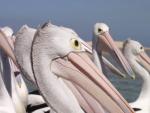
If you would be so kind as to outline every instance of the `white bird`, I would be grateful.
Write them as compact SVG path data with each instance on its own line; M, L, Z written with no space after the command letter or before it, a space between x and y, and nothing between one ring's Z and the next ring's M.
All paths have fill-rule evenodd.
M109 27L104 23L96 23L94 26L93 34L92 45L93 59L95 64L97 65L98 69L106 75L107 75L107 71L104 64L106 64L106 61L102 55L103 53L101 52L106 51L111 55L117 60L119 60L119 63L123 65L122 66L127 74L131 76L132 78L136 78L134 76L134 72L133 72L131 67L121 52L115 44L115 43L112 38L110 34L109 33ZM116 68L114 67L113 69L115 73L116 74L121 76L122 77L126 77L125 75ZM129 106L127 101L118 93L118 94L120 97L124 102L130 109L133 113L133 111ZM112 70L112 68L108 68ZM113 65L111 64L112 67Z
M30 57L31 45L33 38L33 36L36 31L35 29L31 28L30 28L26 25L22 27L18 32L16 36L17 36L17 39L15 45L16 56L20 65L21 65L22 69L24 72L24 73L28 74L27 78L31 79L30 80L34 82L34 80L31 80L33 78L33 74L30 72L32 71L31 68L29 68L31 64L30 63ZM62 29L75 34L73 30L72 32L72 30L68 28L60 27ZM71 89L74 89L74 94L77 93L79 92L76 92L76 89L72 88L74 86L71 86ZM83 99L81 99L81 97L77 100L80 101L80 102L82 101L83 103ZM97 103L93 104L91 104L91 108L92 107L93 107L92 105L96 106L95 108L98 106L94 105ZM110 65L110 63L104 59L106 61L104 62ZM87 93L82 91L82 93L85 95L87 95ZM84 108L85 105L80 105ZM32 101L33 99L31 95ZM117 72L119 72L118 69ZM89 100L90 102L92 101L90 100ZM78 94L77 96L79 96ZM37 98L36 100L38 100ZM87 99L86 101L88 101ZM44 102L43 100L42 102ZM90 104L89 102L88 104ZM70 83L69 84L70 86ZM81 94L81 91L80 92ZM89 99L89 96L88 97Z
M104 23L96 23L94 26L93 39L92 43L93 43L92 47L94 62L98 67L99 69L105 73L106 73L106 70L103 68L105 68L103 64L105 63L103 62L106 62L104 58L102 57L103 51L106 51L111 55L118 61L119 61L119 64L121 64L126 73L132 77L133 78L135 77L134 72L133 72L131 67L124 56L123 55L122 53L115 44L115 43L109 32L109 26ZM120 71L116 69L117 76L118 75L119 75L123 77L125 77L125 75L120 72Z
M13 62L12 63L11 59L8 58L6 54L3 54L2 61L3 59L4 65L3 63L4 67L4 68L8 68L8 64L6 63L9 63L10 67L9 66L10 70L11 71L4 71L5 74L7 74L7 76L3 76L4 78L4 82L6 85L7 91L8 89L9 95L10 95L12 99L17 113L24 113L26 112L25 107L23 103L22 99L19 94L20 92L19 90L18 92L19 86L19 85L16 80L14 73L15 71L15 66ZM3 27L5 28L1 28L1 30L4 34L7 40L11 47L13 44L13 43L10 37L12 36L12 32L11 28L7 27Z
M135 73L141 77L143 81L142 88L140 93L136 101L130 104L134 109L136 112L137 113L150 113L150 59L146 54L144 51L144 48L139 42L129 39L128 40L124 42L123 50L124 54L124 55L130 64Z
M12 80L10 81L13 81L11 87L13 87L13 90L8 92L12 93L12 98L16 108L17 113L21 113L19 112L23 113L21 111L22 109L25 113L25 109L27 106L27 104L31 106L30 107L34 104L30 101L33 100L37 100L33 103L35 104L39 104L39 102L41 103L43 102L44 104L44 101L41 96L37 95L28 95L28 90L24 80L23 79L21 74L17 68L11 60L10 61L12 74L11 78ZM1 28L1 29L6 36L8 41L12 48L14 48L14 43L12 42L15 42L15 36L11 34L13 34L13 30L9 27L5 27ZM14 75L14 74L16 74L18 75L15 75L16 77L15 79ZM24 107L23 109L23 105L24 103ZM8 87L10 87L9 85ZM7 78L6 79L7 81Z
M28 98L27 100L28 97L28 90L25 82L24 79L23 79L21 74L20 71L15 64L11 61L11 66L13 67L11 67L14 73L15 77L17 91L19 96L23 103L26 109L27 103ZM14 50L14 46L15 38L16 38L13 34L13 30L9 27L7 26L0 29L4 32L4 33L6 36L9 43Z
M25 112L25 108L27 107L27 103L31 105L29 106L33 106L33 102L30 101L34 100L34 104L37 104L42 103L43 106L43 102L44 104L45 102L41 96L37 95L32 95L31 93L28 97L28 92L27 87L24 80L23 80L22 76L17 68L11 60L9 60L10 68L12 75L10 79L11 80L11 84L9 86L7 85L8 88L11 96L12 96L13 104L14 102L15 108L17 113L21 113ZM13 34L13 30L9 27L5 27L1 28L1 29L4 34L3 34L9 43L12 48L14 48L14 46L13 42L15 42L15 36L11 34ZM42 113L47 112L51 109L47 107L44 108L39 111L35 111L35 113ZM17 66L18 66L18 63L17 65L16 60L14 56L13 57L14 61ZM8 80L8 76L6 79L9 84ZM15 73L16 77L15 79L14 75ZM41 105L39 106L38 107L42 106ZM13 54L12 52L11 55ZM6 58L8 57L3 57ZM8 61L7 58L6 60ZM24 103L24 108L23 106ZM34 109L36 108L31 108ZM4 58L3 60L5 60ZM31 112L30 110L29 112ZM5 64L6 66L6 63Z
M15 50L15 55L17 59L17 61L20 66L22 70L22 71L28 80L29 80L36 85L32 70L31 65L30 55L31 51L31 46L36 29L28 27L29 26L25 25L20 28L20 30L16 33ZM70 81L65 81L65 82L71 89L77 98L79 102L82 107L82 108L87 110L87 113L91 113L94 111L88 105L80 93L76 88L77 86L76 87L70 83L68 82ZM35 106L43 105L45 102L41 96L37 95L32 95L30 94L28 98L28 105L30 105L30 108L34 108L32 107ZM59 27L62 29L69 32L74 33L71 29L62 27ZM87 99L90 100L91 102L91 99ZM36 108L38 108L37 106ZM99 109L98 110L99 112Z
M0 107L0 112L3 113L16 113L15 110L14 105L13 107L13 103L11 99L10 95L9 95L4 82L3 80L3 76L8 76L3 74L5 73L1 72L5 70L6 70L6 68L4 69L2 60L4 59L0 58L1 67L0 68L0 72L1 70L0 75L0 104L1 102ZM7 64L4 65L9 65L8 61ZM7 72L8 70L9 72L9 68L7 68ZM2 52L1 50L0 54ZM1 58L1 54L0 56Z
M36 31L36 29L28 27L27 25L23 25L17 32L16 35L15 33L16 38L14 46L14 52L17 60L17 64L18 63L20 67L22 72L27 79L33 83L35 83L35 81L32 70L31 66L30 55L31 51L31 47L34 35Z
M12 71L10 70L10 66L9 62L5 62L8 68L4 68L4 62L2 60L3 55L1 54L5 52L9 57L14 58L14 57L12 54L11 56L12 50L3 32L0 29L0 112L3 113L16 113L12 100L8 92L4 82L3 79L4 76L9 76L8 74L12 74L8 72ZM6 72L6 69L8 73L7 74L3 72Z
M34 40L32 44L32 67L37 85L41 93L48 104L50 106L57 112L64 113L84 113L78 104L76 99L68 87L65 85L60 77L68 80L73 82L73 83L77 84L103 106L108 112L113 113L134 113L130 108L118 94L118 93L108 80L106 78L97 68L84 52L86 51L91 52L84 41L80 41L78 35L73 33L68 32L64 30L57 26L53 25L50 23L46 23L40 28L38 30L35 35Z
M25 77L26 78L32 83L35 85L36 85L36 84L33 74L32 70L30 57L31 55L30 56L31 51L31 47L34 35L36 31L36 29L26 26L28 25L24 25L17 31L16 35L15 33L16 38L14 46L14 51L17 61L18 64L21 70L21 71ZM36 110L37 108L39 113L40 112L40 108L42 107L46 107L45 102L42 96L41 96L37 94L29 94L28 97L28 104L27 111L31 111L29 112Z
M18 63L20 66L22 70L22 71L28 80L29 80L36 85L32 70L31 65L30 55L31 51L31 46L35 32L36 32L36 29L28 27L29 26L25 25L21 27L21 28L16 34L15 51L15 55L17 59ZM28 98L29 101L28 102L29 107L27 107L31 110L30 108L32 108L32 110L34 105L34 109L35 108L39 108L35 106L43 105L45 102L41 96L37 95L30 94ZM78 96L78 101L80 102L82 107L85 109L85 107L88 108L85 106L89 106L85 103L85 101L80 94L72 84L67 81L65 81L70 87L74 93L74 95L75 93L77 98ZM68 29L61 27L61 29L66 30L70 32L73 32L69 29ZM91 110L87 110L91 112L89 113L93 113L92 112ZM89 107L88 109L90 109Z
M31 46L34 35L36 31L36 29L31 28L26 25L23 25L20 30L16 33L15 51L15 53L18 63L20 66L23 72L26 77L27 78L34 83L35 82L32 71L31 66L30 56L31 50ZM91 112L97 113L102 112L102 108L101 107L98 103L94 101L95 100L83 90L77 86L73 85L67 81L64 82L67 84L74 94L79 102L81 107L86 110L87 113L93 113ZM42 105L44 101L39 95L39 97L33 96L35 95L30 95L31 98L29 98L30 102L27 104L31 105L31 107L35 105ZM60 29L64 30L73 34L77 34L71 29L67 28L61 26ZM114 68L111 70L114 70L115 67L111 67L114 66L108 62L107 59L103 59L107 62L104 63L107 63L107 66L112 65L109 67ZM91 50L92 51L91 47L89 47ZM80 41L82 41L81 38ZM118 73L118 70L117 71ZM36 102L37 101L39 102Z

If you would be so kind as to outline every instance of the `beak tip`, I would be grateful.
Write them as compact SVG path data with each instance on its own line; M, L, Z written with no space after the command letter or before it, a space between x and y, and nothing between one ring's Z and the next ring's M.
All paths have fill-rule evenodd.
M134 72L131 68L130 72L128 72L128 74L131 78L131 79L135 80L136 77Z
M134 74L130 77L134 80L136 79L134 78L136 78Z
M125 78L126 78L126 75L124 73L122 77Z
M120 77L124 79L128 77L124 74L120 74L122 75Z

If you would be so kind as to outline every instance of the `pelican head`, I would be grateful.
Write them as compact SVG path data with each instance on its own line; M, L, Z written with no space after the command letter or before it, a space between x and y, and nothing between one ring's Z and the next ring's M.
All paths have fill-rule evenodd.
M108 25L107 25L104 23L96 23L94 27L94 36L93 40L95 41L93 41L95 44L95 48L93 44L93 49L94 47L97 51L97 52L101 53L100 52L105 50L106 51L107 51L112 54L115 59L117 56L117 60L119 60L123 67L123 68L127 73L129 75L133 78L135 78L134 71L133 73L132 69L125 58L121 52L115 44L114 40L113 39L109 33L109 29Z
M32 44L32 65L35 79L40 90L45 99L51 107L52 106L57 112L67 112L72 113L76 112L80 113L80 110L76 109L80 107L78 107L75 101L65 94L69 91L64 91L59 79L60 78L66 79L80 86L84 90L88 93L110 112L115 112L120 113L132 111L122 98L117 94L115 89L102 73L98 69L93 63L90 59L85 52L90 52L88 46L75 32L71 32L61 27L53 25L50 23L46 23L38 29L34 37L34 40Z
M14 34L13 36L14 31L13 33L13 29L7 26L6 26L2 28L1 29L3 33L4 33L12 47L13 47L13 45L11 41L13 41L13 44L15 42L15 38L16 38Z
M11 37L13 35L13 31L10 27L6 26L2 28L1 29L7 37Z
M94 27L94 34L97 36L101 35L102 33L109 32L109 28L108 25L107 25L104 23L96 23Z
M128 51L128 53L133 54L131 55L138 56L140 53L144 52L144 48L142 44L141 44L137 41L136 41L129 39L125 41L123 45L123 50L124 52Z
M135 41L133 40L129 39L125 41L123 45L123 50L124 54L128 60L133 60L133 59L139 63L150 72L150 59L146 53L145 52L143 45L138 42L139 41Z
M89 46L84 42L83 41L81 42L81 40L77 34L72 30L67 28L55 26L50 23L47 24L41 27L42 29L41 28L41 33L38 32L36 35L36 36L43 35L44 33L44 31L49 31L48 34L53 38L50 38L48 41L52 44L48 46L53 48L54 49L50 49L55 51L55 56L56 54L55 58L59 56L59 57L63 57L70 53L71 52L79 52L84 51L85 53L86 49L88 50L86 46L83 45L85 45ZM55 47L57 48L54 48ZM82 43L83 42L83 44Z
M36 29L32 28L27 25L23 25L16 33L16 35L15 33L16 38L14 46L14 53L17 60L17 62L20 67L22 72L29 81L34 82L35 82L33 75L31 64L30 54L31 52L31 47L34 35L36 31Z

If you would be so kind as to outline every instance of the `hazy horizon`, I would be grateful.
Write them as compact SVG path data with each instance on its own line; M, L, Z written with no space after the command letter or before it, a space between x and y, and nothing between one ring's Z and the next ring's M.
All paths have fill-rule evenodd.
M81 37L82 38L86 40L91 40L92 36L92 31L93 27L96 22L104 22L108 24L111 30L112 37L116 40L124 40L130 37L141 42L142 44L146 46L150 46L150 33L148 30L150 27L150 1L146 0L141 0L143 1L137 0L125 0L127 1L113 0L110 1L106 0L78 0L74 1L68 0L42 0L44 1L30 0L23 1L17 0L10 1L8 0L1 0L0 11L0 27L7 26L9 26L15 30L13 31L17 31L22 25L26 24L32 27L37 27L38 25L50 20L55 24L57 25L61 25L69 27L75 30Z

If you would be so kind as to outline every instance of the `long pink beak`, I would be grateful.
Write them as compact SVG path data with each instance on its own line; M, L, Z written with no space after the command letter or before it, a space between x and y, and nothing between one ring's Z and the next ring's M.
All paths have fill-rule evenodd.
M113 56L118 58L123 67L123 69L128 73L126 74L130 75L134 80L135 76L134 72L133 72L131 67L124 56L123 55L121 51L119 50L115 44L115 41L114 43L113 39L109 33L110 32L105 32L100 35L99 36L100 41L101 40L103 47L100 49L105 49L110 52Z
M104 108L107 111L111 113L133 113L133 111L129 106L128 104L123 98L111 84L107 79L98 69L93 63L88 56L84 53L75 53L71 52L66 56L68 60L60 58L53 60L53 62L51 64L51 69L53 73L54 73L58 76L66 79L76 84L84 90L100 103Z
M13 61L17 66L17 63L12 49L7 39L7 38L4 33L0 30L0 46L5 52Z

